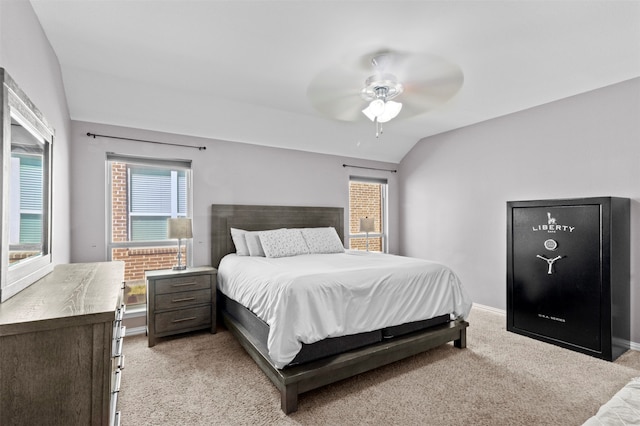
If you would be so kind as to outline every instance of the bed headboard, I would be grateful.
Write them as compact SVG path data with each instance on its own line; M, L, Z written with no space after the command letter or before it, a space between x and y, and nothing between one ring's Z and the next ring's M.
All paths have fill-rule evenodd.
M344 243L344 209L340 207L310 207L288 206L238 205L232 205L212 204L212 227L211 258L212 266L218 267L221 259L227 254L235 252L235 248L230 233L230 227L251 231L284 228L324 227L333 226Z

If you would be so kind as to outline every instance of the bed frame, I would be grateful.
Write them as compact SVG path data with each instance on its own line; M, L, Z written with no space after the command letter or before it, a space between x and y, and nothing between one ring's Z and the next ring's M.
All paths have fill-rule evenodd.
M288 414L297 410L299 394L327 385L414 355L453 341L454 346L458 348L466 348L466 329L469 324L461 319L452 321L364 347L295 366L278 369L272 363L263 345L239 322L224 309L224 303L220 303L222 319L227 327L257 364L278 389L281 395L281 409ZM344 208L319 207L228 205L213 204L212 209L212 266L217 267L224 256L235 251L230 232L231 227L249 230L263 230L283 228L334 226L344 243Z

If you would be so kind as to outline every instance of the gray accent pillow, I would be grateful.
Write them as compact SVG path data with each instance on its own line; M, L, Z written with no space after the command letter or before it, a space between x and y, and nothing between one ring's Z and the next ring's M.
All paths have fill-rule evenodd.
M343 244L334 227L322 227L320 228L305 228L300 230L302 234L311 254L342 253L345 251Z
M273 258L294 256L310 253L300 230L301 229L280 229L269 231L263 231L259 233L261 243L266 257Z

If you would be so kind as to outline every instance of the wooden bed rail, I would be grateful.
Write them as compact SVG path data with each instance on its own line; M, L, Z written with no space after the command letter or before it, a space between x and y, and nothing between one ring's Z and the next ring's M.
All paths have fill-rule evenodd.
M299 394L339 381L406 358L453 341L455 348L466 348L466 329L469 325L466 321L458 320L417 332L395 338L344 353L290 368L278 369L270 362L268 354L262 352L259 345L246 329L225 312L223 312L223 319L227 327L262 370L278 389L281 395L281 409L288 414L297 410Z

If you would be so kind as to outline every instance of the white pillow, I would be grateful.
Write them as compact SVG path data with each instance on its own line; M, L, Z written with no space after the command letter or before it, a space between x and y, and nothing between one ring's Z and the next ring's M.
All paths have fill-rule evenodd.
M322 228L305 228L301 230L301 232L311 254L337 253L341 253L345 251L343 244L334 227L326 227Z
M250 256L256 256L265 257L265 253L262 246L259 235L262 231L251 231L244 234Z
M236 249L236 254L240 256L249 256L249 251L245 237L247 231L235 228L230 228L231 236Z
M310 253L300 230L301 229L277 229L279 230L265 231L259 232L260 241L266 257L273 258L293 256Z

